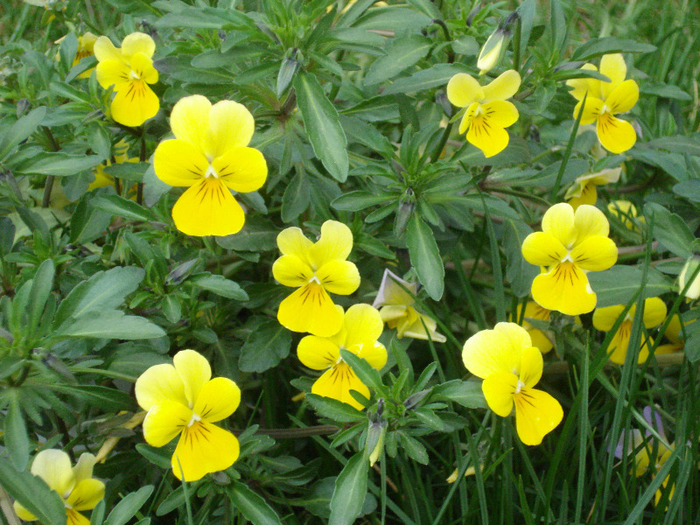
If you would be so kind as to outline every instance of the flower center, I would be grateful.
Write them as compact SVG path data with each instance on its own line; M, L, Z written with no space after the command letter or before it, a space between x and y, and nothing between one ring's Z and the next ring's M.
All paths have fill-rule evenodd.
M131 70L130 73L130 79L135 80L140 80L140 77L135 71Z
M568 253L560 260L561 263L570 262L574 262L573 258L571 256L570 252L566 252Z
M317 276L315 274L309 279L308 283L315 283L320 285L321 283Z
M214 177L216 179L220 178L219 177L218 173L216 171L210 163L205 173L204 178L206 179L210 177Z
M199 421L201 421L201 416L193 412L192 416L190 420L187 425L188 428L192 426L195 423Z
M605 104L604 103L600 111L600 115L611 114L612 114L612 110Z
M516 387L515 394L519 394L524 386L525 386L524 382L523 382L519 379Z

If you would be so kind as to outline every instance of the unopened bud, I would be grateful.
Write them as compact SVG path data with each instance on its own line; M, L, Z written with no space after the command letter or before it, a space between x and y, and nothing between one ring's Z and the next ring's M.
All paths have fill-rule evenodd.
M694 300L700 298L700 258L696 257L692 257L687 260L679 276L679 293L685 293L686 298Z

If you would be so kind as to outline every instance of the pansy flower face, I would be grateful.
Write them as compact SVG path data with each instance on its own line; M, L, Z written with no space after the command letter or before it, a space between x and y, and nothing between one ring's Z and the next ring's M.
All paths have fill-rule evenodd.
M616 168L612 169L605 169L596 173L588 174L577 177L573 184L567 190L564 198L575 210L582 204L594 205L597 200L597 186L613 183L619 180L622 168Z
M115 94L111 104L112 118L118 123L132 127L139 126L149 119L155 116L159 109L159 100L148 84L158 83L158 71L154 68L152 59L155 49L155 43L150 36L136 31L124 38L121 48L116 48L106 36L99 37L94 44L94 53L98 61L96 68L97 80L103 88L107 89L113 86Z
M545 309L559 311L568 315L578 315L592 311L596 305L597 297L590 287L586 272L609 269L617 261L617 248L614 242L608 238L609 224L603 213L595 207L588 205L580 205L575 212L569 204L561 203L553 206L544 214L542 221L542 232L535 232L527 236L522 247L523 258L530 263L543 267L544 271L534 279L532 286L532 294L535 301Z
M627 67L622 54L611 54L602 56L600 66L600 73L608 77L610 81L588 78L572 79L567 81L567 85L572 88L571 95L579 101L574 110L574 118L578 117L585 98L580 124L585 125L595 123L598 138L603 146L612 153L621 153L633 147L636 141L636 132L629 122L619 119L615 115L630 111L636 103L639 97L639 89L635 81L630 79L626 80ZM596 67L591 64L585 64L581 69L595 71Z
M170 123L175 139L162 141L154 152L154 169L157 176L171 186L188 187L173 207L172 213L176 228L187 235L198 236L216 235L221 236L237 233L243 226L245 219L243 210L230 191L242 193L255 191L263 185L267 176L267 164L261 152L248 146L254 131L254 117L244 106L234 101L220 101L213 105L204 96L194 95L180 99L173 108Z
M521 80L519 73L513 69L505 72L485 86L481 86L477 80L465 73L458 73L450 79L447 88L447 95L449 100L453 105L466 109L459 126L459 134L466 133L467 141L481 150L486 157L491 157L505 149L509 142L509 136L505 129L515 123L519 116L518 110L513 103L508 101L517 91L520 86Z

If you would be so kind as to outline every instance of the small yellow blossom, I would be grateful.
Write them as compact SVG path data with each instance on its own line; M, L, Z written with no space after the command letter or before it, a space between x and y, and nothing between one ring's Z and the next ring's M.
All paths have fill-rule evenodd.
M514 323L498 323L493 330L483 330L470 337L464 344L462 355L463 361L468 371L483 380L482 389L489 408L500 417L509 417L515 405L516 430L522 442L527 445L539 445L544 436L553 430L563 419L563 411L559 402L548 393L534 388L541 378L543 367L542 351L532 345L531 337L525 329Z
M696 257L691 257L686 262L679 276L678 282L679 288L679 293L684 293L688 300L697 300L700 296L700 258Z
M94 55L94 45L98 37L89 31L77 37L78 42L78 46L72 63L72 67L77 65L82 59ZM77 76L77 78L89 78L92 72L95 68L94 67L88 69ZM54 42L59 45L66 37L64 36ZM56 55L56 60L59 60L59 55L58 51Z
M614 200L607 204L608 213L617 218L628 230L640 232L639 223L645 223L644 217L639 215L636 208L632 202L625 200Z
M582 125L596 123L596 130L599 141L606 149L613 153L622 153L633 147L636 141L636 132L630 123L619 119L615 115L630 111L636 103L639 97L639 88L635 81L630 79L626 80L627 68L622 54L609 54L602 57L600 65L600 73L608 77L611 81L604 81L592 78L583 78L567 80L567 85L572 88L571 94L578 102L574 110L574 118L578 117L585 96L586 101L580 123ZM581 69L595 71L596 67L591 64L585 64Z
M608 238L609 224L603 213L595 207L588 205L580 205L575 212L570 204L560 203L549 208L542 219L542 232L535 232L527 236L522 247L522 254L529 263L544 267L544 271L534 279L532 286L532 294L535 301L545 309L559 311L568 315L576 315L591 312L595 307L598 298L590 287L586 273L590 271L599 271L609 269L617 261L617 248L614 242Z
M99 164L94 170L95 180L88 186L87 190L90 191L102 187L112 186L114 183L114 178L105 172L105 168L113 164L109 159L103 164ZM121 164L126 162L131 163L139 163L139 157L128 157L128 150L129 147L126 141L122 139L114 145L114 162L117 164Z
M636 304L633 304L613 337L608 348L609 359L616 364L624 364L629 345L632 326L636 310ZM665 303L657 297L645 298L642 322L645 328L650 329L654 328L662 323L666 317L667 311ZM597 330L610 331L624 309L624 304L596 309L593 315L593 325ZM654 345L651 337L646 338L642 337L637 363L644 363L648 359L650 347Z
M667 326L664 332L665 337L671 342L668 344L660 345L656 348L655 355L669 354L683 351L685 347L685 343L682 332L683 328L696 320L692 320L682 324L679 314L674 314Z
M125 37L120 48L116 48L107 36L100 36L94 44L94 53L98 61L96 69L97 79L101 86L106 89L114 87L115 96L111 104L112 118L118 123L132 127L139 126L156 115L159 109L159 99L148 85L158 82L158 71L154 68L152 59L155 49L155 43L151 37L143 33L135 32Z
M467 133L466 137L468 142L480 149L486 157L492 157L506 148L509 142L509 136L505 128L511 126L518 120L519 114L515 105L507 100L515 94L520 86L521 78L518 72L514 70L508 70L485 86L481 86L477 80L465 73L458 73L451 78L447 86L447 95L450 102L457 107L466 108L459 127L459 133Z
M580 176L576 178L572 186L569 187L564 198L575 210L582 204L594 205L597 200L597 186L617 182L619 179L622 168L616 168L612 169L605 169L599 172Z
M418 286L403 280L386 268L376 299L372 305L376 308L380 308L380 315L389 328L396 329L398 338L408 337L442 343L446 341L446 337L436 332L437 324L435 320L419 312L412 306L415 302L415 295L418 290ZM404 290L403 285L409 292Z
M530 336L532 341L532 345L539 349L544 354L550 352L553 347L551 339L552 335L548 335L541 330L535 327L527 321L527 318L544 321L549 321L551 312L538 304L534 301L528 301L526 305L521 326L526 329ZM517 318L520 319L522 309L522 305L518 305L517 312Z
M343 314L335 306L328 292L340 295L349 295L356 291L360 283L360 276L356 266L351 262L346 260L352 250L353 238L351 230L345 225L337 221L328 220L322 225L320 239L313 243L303 235L301 229L293 227L284 230L277 236L277 245L283 255L274 262L272 270L274 278L284 286L299 288L280 303L277 316L279 323L288 329L297 332L308 332L321 337L330 337L339 332L343 324Z
M383 322L378 311L368 304L358 304L351 306L344 314L341 306L335 306L342 318L342 328L332 337L305 336L298 345L297 354L302 364L314 370L326 370L312 386L312 394L332 398L351 405L358 409L364 408L349 392L354 389L368 399L370 395L369 388L359 379L353 370L341 357L340 350L344 349L366 360L374 368L379 370L386 364L387 354L385 347L377 341L383 330Z
M96 457L89 453L82 453L75 467L71 467L71 461L69 455L62 450L48 449L38 453L32 462L31 473L45 481L49 488L59 494L66 508L67 518L67 525L89 525L90 521L79 512L93 509L104 497L105 489L104 483L91 477ZM38 519L19 503L15 501L14 508L16 513L23 520L30 522Z
M180 99L172 109L170 123L175 139L162 141L156 148L153 162L156 175L164 182L172 186L189 187L180 197L173 208L172 213L176 228L187 235L198 236L216 235L221 236L237 233L243 227L245 219L243 210L229 190L242 193L255 191L263 185L267 176L267 165L261 151L247 146L254 132L254 117L244 106L234 101L220 101L212 105L207 98L199 95L193 95Z
M171 461L173 472L178 479L189 482L201 479L204 475L226 469L235 462L239 454L239 444L235 435L213 424L230 416L240 404L240 390L234 381L223 377L211 378L211 370L208 360L194 350L183 350L174 355L173 364L155 365L147 369L138 379L135 386L135 392L138 404L147 412L143 425L144 438L150 446L161 447L181 435Z

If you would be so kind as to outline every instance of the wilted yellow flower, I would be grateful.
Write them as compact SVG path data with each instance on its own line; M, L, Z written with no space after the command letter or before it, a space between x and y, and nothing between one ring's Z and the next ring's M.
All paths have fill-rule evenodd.
M337 309L327 292L342 295L348 295L356 291L360 283L360 276L356 266L351 262L346 260L352 250L353 238L351 230L345 225L337 221L328 220L322 225L320 238L315 244L305 237L299 228L293 227L284 230L277 236L277 245L283 255L274 262L272 270L274 278L282 285L299 288L280 303L277 316L279 323L288 329L297 332L308 332L321 337L330 337L339 332L343 324L343 313Z
M586 273L590 271L601 271L609 268L617 261L617 248L614 242L608 238L609 226L607 219L601 211L591 205L580 205L575 212L569 204L559 203L549 208L542 219L542 232L535 232L527 236L522 247L523 256L528 262L545 268L544 272L535 277L532 286L532 294L535 301L545 309L559 311L568 315L577 315L589 312L595 308L597 297L590 287Z
M220 101L213 105L200 94L181 98L172 109L170 123L175 139L165 140L158 145L154 154L154 171L163 182L172 186L190 187L180 197L173 208L172 215L177 229L188 235L197 236L217 235L224 236L240 231L245 221L244 211L229 190L242 193L255 191L263 185L267 176L267 165L261 151L247 146L254 132L254 117L244 106L234 101Z
M518 110L513 103L508 101L517 91L520 86L521 78L518 72L514 70L508 70L485 86L481 86L477 80L465 73L458 73L451 78L447 86L447 95L450 102L454 105L466 109L460 123L459 130L460 134L467 132L467 141L483 151L485 157L491 157L505 149L509 142L509 136L505 129L515 123L519 116Z
M332 398L351 405L358 409L365 408L351 396L350 390L355 390L368 399L370 395L368 387L359 379L353 370L341 357L340 350L344 349L364 359L374 368L379 370L386 364L387 354L385 347L377 341L383 330L383 322L378 311L368 304L358 304L351 306L344 314L341 306L335 307L341 316L342 324L341 330L331 337L305 336L298 345L297 354L302 364L314 370L326 370L312 386L312 394Z
M632 326L636 310L636 304L633 304L615 334L608 348L609 359L616 364L624 364L629 345ZM642 322L645 328L650 329L660 325L666 317L667 311L665 303L657 297L645 298ZM610 331L624 309L624 304L596 309L593 315L593 325L597 330ZM654 345L651 337L646 338L642 335L637 363L643 363L649 358L649 348Z
M542 351L533 346L528 331L514 323L498 323L493 330L483 330L470 337L464 344L462 355L465 366L469 372L483 379L482 389L489 408L500 417L509 417L515 405L516 429L522 442L527 445L539 445L546 434L552 431L563 419L563 411L559 402L548 393L534 388L541 378L543 367Z
M386 268L376 299L373 304L374 308L379 308L380 315L389 328L396 329L398 338L408 337L442 343L446 341L446 337L436 332L437 324L435 320L417 311L413 306L418 288L416 284L408 283ZM411 292L407 292L402 286Z
M619 179L622 168L616 168L612 169L605 169L596 173L588 174L577 177L572 185L567 189L564 199L576 210L582 204L594 205L597 200L597 186L617 182Z
M91 477L96 457L89 453L82 453L75 467L71 467L71 461L69 455L62 450L48 449L39 452L34 459L30 470L32 474L44 480L50 489L58 493L65 505L67 516L67 525L89 525L90 521L79 512L93 509L104 497L105 487L104 483ZM14 507L16 513L22 520L29 521L37 520L38 518L16 501Z
M171 460L174 475L179 479L190 482L201 479L204 475L226 469L235 462L239 454L239 444L235 435L213 424L230 416L240 404L240 390L233 380L222 377L211 379L211 369L208 360L194 350L183 350L174 355L173 364L155 365L147 369L138 379L135 386L135 392L138 404L147 412L143 425L144 439L152 446L161 448L180 434L180 438Z
M96 69L98 81L103 88L107 89L113 86L115 94L111 104L112 119L121 124L133 127L138 126L156 115L159 109L159 99L148 85L158 82L158 72L153 66L152 56L155 50L155 43L150 36L138 31L125 37L120 48L116 48L107 36L100 36L94 44L94 53L98 61Z
M690 300L695 300L700 298L700 273L699 269L700 265L700 258L696 257L691 257L686 262L679 276L679 293L685 293L686 298Z
M636 132L630 123L619 119L615 115L630 111L636 103L639 97L639 89L635 81L630 79L625 80L627 68L622 54L610 54L602 56L600 66L600 73L608 77L611 81L604 81L592 78L581 78L568 80L567 85L572 88L571 94L579 101L574 110L574 118L577 118L585 96L586 102L580 122L581 125L596 123L596 131L600 142L608 150L614 153L621 153L633 147L636 141ZM581 69L596 71L596 67L591 64L585 64Z

